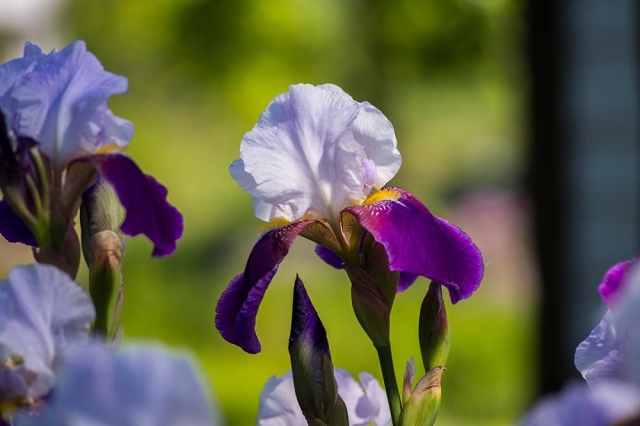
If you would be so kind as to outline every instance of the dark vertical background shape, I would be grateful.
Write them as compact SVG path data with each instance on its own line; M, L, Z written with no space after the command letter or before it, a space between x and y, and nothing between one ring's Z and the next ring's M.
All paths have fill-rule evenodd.
M605 271L615 262L633 257L638 252L640 229L639 189L638 64L637 35L638 13L635 1L602 2L595 0L580 1L572 0L559 3L529 2L526 14L529 25L529 62L531 75L530 118L531 122L529 186L536 205L537 248L543 283L539 316L540 334L540 391L544 393L559 389L566 380L578 375L572 363L575 347L591 330L604 310L596 289Z

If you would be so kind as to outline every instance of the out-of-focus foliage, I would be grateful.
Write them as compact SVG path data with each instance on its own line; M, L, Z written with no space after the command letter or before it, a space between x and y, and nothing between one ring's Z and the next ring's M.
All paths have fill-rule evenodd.
M125 298L123 329L127 337L152 337L193 348L205 366L231 426L254 423L260 389L271 375L282 375L288 368L287 342L294 277L299 272L326 327L335 365L356 373L366 369L380 378L375 352L352 314L347 275L327 267L314 257L312 244L297 241L266 295L257 321L264 352L253 357L222 341L213 325L215 303L231 278L243 268L261 222L252 215L251 200L230 177L226 168L238 156L239 142L274 96L287 90L289 83L336 83L357 100L372 102L394 123L404 164L392 184L408 188L440 216L451 219L446 196L489 186L510 186L518 182L522 156L522 105L524 81L520 56L521 6L518 0L155 0L69 0L64 27L69 40L82 37L108 70L129 77L130 92L109 102L115 114L133 121L137 131L127 154L169 188L169 199L185 213L185 235L173 257L159 260L149 259L150 245L142 239L129 239L124 262ZM532 305L522 287L533 279L515 274L497 274L503 258L489 257L491 243L478 242L489 264L485 281L474 297L448 309L453 334L449 366L443 378L442 424L499 424L512 420L524 407L532 393ZM428 286L421 280L410 291L397 297L392 318L392 338L397 371L400 375L409 356L418 356L417 323L420 303Z

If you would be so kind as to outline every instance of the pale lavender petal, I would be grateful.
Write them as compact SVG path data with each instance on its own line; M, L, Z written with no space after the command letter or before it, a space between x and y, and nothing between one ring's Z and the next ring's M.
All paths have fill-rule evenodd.
M347 408L348 416L350 425L368 425L370 419L366 412L364 416L359 415L357 408L361 399L366 398L362 387L351 375L348 371L338 368L334 368L334 373L338 387L338 393L343 400Z
M20 218L16 215L6 201L4 199L0 201L0 234L8 241L14 243L20 243L35 247L37 246L37 242L33 234Z
M262 114L254 129L244 136L241 146L241 159L235 161L230 168L231 175L253 197L255 214L261 219L268 221L276 217L284 217L291 221L309 218L339 219L339 212L348 205L357 204L365 199L372 185L382 186L396 174L401 162L392 125L381 112L367 103L358 103L335 85L316 86L301 84L290 86L289 91L276 97Z
M40 144L40 149L56 164L62 166L77 158L106 150L121 150L127 145L133 134L132 123L114 116L107 106L107 100L111 95L127 92L127 78L106 72L96 57L87 51L84 41L75 41L60 51L54 51L45 57L29 56L29 58L40 58L29 71L16 80L5 96L12 98L6 110L13 128L17 135L33 138Z
M319 258L329 265L337 269L344 269L344 260L331 250L319 244L317 244L315 248L315 252Z
M276 376L271 377L264 387L261 393L260 398L257 426L276 426L305 425L306 421L296 399L294 384L291 370L280 378Z
M338 393L343 400L347 408L350 426L367 426L372 419L374 426L391 426L391 419L385 392L376 380L366 373L361 373L360 378L366 382L364 392L362 387L346 370L335 368L334 373L338 388ZM280 378L276 376L271 377L261 392L257 426L278 426L305 425L306 421L297 402L291 370Z
M386 393L378 381L370 374L366 372L362 372L358 375L364 389L366 397L366 402L362 399L355 409L362 418L365 414L372 419L374 426L388 426L392 424L391 414Z
M624 353L626 365L628 372L627 378L640 388L640 276L640 266L636 265L629 270L625 277L625 281L615 305L612 309L616 329L621 339L624 339L625 349Z
M86 338L91 323L95 317L93 305L87 293L66 274L53 266L43 265L31 265L12 269L8 282L0 282L0 353L5 357L14 354L23 358L25 371L35 376L29 379L29 396L41 396L48 392L54 384L54 369L59 362L59 358L66 348L82 341Z
M18 81L25 75L30 72L38 61L46 57L38 46L27 42L25 46L23 58L17 58L0 65L0 108L4 113L8 115L8 122L13 129L14 114L15 108L13 99L11 97L11 90Z
M637 414L640 407L640 393L638 389L626 383L612 381L610 382L601 382L592 387L581 384L574 384L564 389L560 394L547 397L535 405L520 422L520 426L609 426Z
M145 234L154 244L153 256L160 257L172 254L176 249L176 243L183 233L183 218L179 211L167 201L168 190L152 177L143 173L132 159L126 156L118 154L95 156L92 160L101 174L113 187L121 203L126 211L126 216L121 228L122 232L130 236Z
M284 227L270 230L263 234L253 248L244 271L234 278L220 297L216 309L216 326L224 339L239 346L248 353L257 353L262 349L255 331L256 316L261 302L267 289L281 262L287 254L297 235L311 222L304 221L294 223Z
M356 216L363 227L372 234L376 241L383 244L388 255L391 270L422 276L448 287L452 303L456 303L460 300L469 297L479 286L484 273L484 266L481 253L477 247L463 231L443 219L434 216L420 201L407 191L397 188L384 189L397 194L397 199L387 199L373 204L347 208L346 210Z
M623 380L627 373L624 362L624 345L615 327L613 315L611 311L607 311L598 325L593 330L587 338L576 349L574 362L576 367L591 386L592 385L604 380L616 379Z
M50 407L46 414L29 424L33 426L51 425L56 426L114 425L125 426L154 425L179 425L208 426L221 424L219 416L214 413L192 362L185 358L153 347L142 347L126 350L118 354L98 343L74 349L65 359L65 365L60 375Z
M635 262L635 259L617 263L607 271L601 283L598 287L601 297L605 303L611 307L615 301L621 289L621 285L628 271Z

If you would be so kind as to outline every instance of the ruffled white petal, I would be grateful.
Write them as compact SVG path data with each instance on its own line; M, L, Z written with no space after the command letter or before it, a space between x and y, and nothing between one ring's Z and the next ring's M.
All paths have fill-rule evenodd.
M369 104L357 102L335 85L318 86L301 84L290 86L289 92L277 96L269 105L252 131L244 136L241 146L241 159L235 161L230 168L231 175L253 197L255 215L266 222L280 216L292 221L304 218L337 219L339 212L348 205L358 205L365 199L372 187L382 187L398 172L401 162L392 125L381 112Z

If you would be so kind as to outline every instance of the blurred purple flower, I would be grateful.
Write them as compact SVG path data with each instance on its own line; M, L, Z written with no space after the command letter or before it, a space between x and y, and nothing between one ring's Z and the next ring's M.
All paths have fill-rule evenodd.
M609 308L600 322L577 348L575 355L575 365L586 380L587 385L573 385L564 390L560 395L549 397L537 404L525 418L522 424L526 426L567 426L579 424L589 426L602 426L616 424L637 424L640 420L640 328L640 271L634 260L616 264L608 271L598 289Z
M335 369L334 373L338 386L338 393L346 404L350 426L361 425L370 425L372 420L374 426L386 426L391 425L391 415L385 391L373 376L365 372L359 373L360 385L346 370ZM281 377L273 376L265 385L261 393L257 425L265 426L304 425L306 421L296 399L293 377L290 371Z
M368 103L358 103L336 86L329 84L318 86L302 84L290 86L289 92L277 96L268 106L253 129L243 137L240 150L241 156L230 165L231 176L252 196L255 215L269 224L253 248L244 271L233 279L217 305L216 326L224 338L251 353L260 352L260 344L255 333L255 318L266 289L298 234L324 246L316 252L334 267L342 267L345 262L358 262L362 242L368 234L385 248L391 270L401 272L400 291L409 286L417 276L423 276L448 287L453 303L470 296L478 287L483 276L484 266L480 252L466 234L446 221L434 216L413 194L395 187L382 188L398 171L401 161L392 124L380 111Z
M567 387L558 395L551 396L539 401L521 421L520 426L609 426L636 417L640 408L640 391L635 387L623 382L611 381L607 382L601 382L593 386L587 386L583 384L574 384Z
M95 317L93 305L87 293L66 274L54 267L45 265L32 265L14 268L9 275L9 280L0 282L0 406L9 404L26 405L47 394L55 384L55 371L59 366L62 354L69 347L85 341L90 325Z
M216 410L212 408L209 395L205 392L193 364L186 358L152 347L140 347L127 349L119 354L97 342L89 345L75 348L65 356L64 364L58 379L58 383L46 414L23 423L32 426L70 426L103 425L133 426L146 425L180 426L184 425L197 426L215 426L223 424Z
M155 244L153 256L164 256L172 253L183 231L182 216L166 199L167 190L150 176L145 175L132 160L121 154L133 135L133 125L128 121L115 116L106 105L110 96L127 92L127 79L105 71L96 57L87 50L84 41L75 41L62 50L44 54L38 46L26 42L23 58L18 58L0 65L0 109L5 116L9 130L18 138L27 138L36 142L40 151L46 158L54 176L63 185L71 185L75 182L85 182L94 170L101 174L114 188L128 214L121 229L128 235L144 234ZM32 242L10 232L4 236L11 241ZM12 221L8 215L2 215L0 221ZM78 167L77 162L88 163L91 167ZM72 207L78 199L64 200ZM65 193L78 192L78 198L83 188Z

